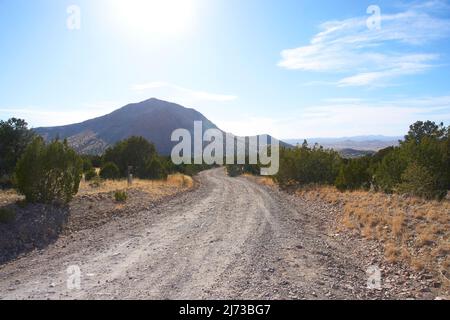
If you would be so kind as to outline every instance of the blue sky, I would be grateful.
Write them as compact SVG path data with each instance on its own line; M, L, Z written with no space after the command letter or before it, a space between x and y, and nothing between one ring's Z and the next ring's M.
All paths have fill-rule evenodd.
M371 134L402 135L413 121L428 119L450 123L450 1L404 1L195 0L0 0L0 120L15 116L26 118L32 127L67 124L102 115L129 103L156 97L197 109L223 129L240 135L267 133L283 138L330 137ZM68 9L72 4L80 9L80 28L68 28L68 22L78 21L78 15ZM366 9L375 4L380 11L380 20L373 10Z

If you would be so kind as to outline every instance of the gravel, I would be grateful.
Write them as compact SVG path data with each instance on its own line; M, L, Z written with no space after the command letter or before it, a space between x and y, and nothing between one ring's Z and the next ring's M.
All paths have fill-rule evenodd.
M95 199L87 209L80 204L79 215L83 210L89 217L87 225L77 224L44 249L31 252L0 267L0 298L7 299L400 299L435 299L439 293L433 289L433 279L426 279L400 266L392 266L385 264L378 244L348 233L336 233L337 210L326 203L311 201L280 191L273 187L260 185L245 177L231 178L226 176L223 168L203 172L198 176L199 187L192 191L175 196L152 206L138 195L131 197L132 204L115 215L109 214L111 208L102 207L104 199ZM368 289L366 269L373 264L381 270L382 286L380 290ZM67 268L74 265L81 269L80 289L67 288ZM106 210L97 224L91 210Z

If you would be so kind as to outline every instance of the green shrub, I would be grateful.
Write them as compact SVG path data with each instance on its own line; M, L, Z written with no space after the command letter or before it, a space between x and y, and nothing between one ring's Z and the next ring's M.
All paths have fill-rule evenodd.
M424 167L419 165L415 163L410 164L402 175L402 182L398 185L397 190L400 193L407 194L413 196L421 197L427 199L440 199L444 198L448 191L439 187L438 179Z
M446 183L446 187L449 191L450 189L450 129L448 132L448 137L443 146L443 152L444 156L443 157L443 161L445 164L444 174L443 178L445 179Z
M96 172L95 168L91 167L88 171L85 172L85 179L86 181L90 181L97 177L98 177L97 170Z
M330 150L326 150L316 144L313 148L309 148L306 142L302 145L295 148L280 148L280 168L278 173L274 179L283 187L293 184L296 185L321 184L334 184L339 171L340 164L342 160L337 152Z
M18 161L27 147L32 141L34 137L34 133L28 128L28 124L22 119L12 118L6 121L0 120L0 187L10 187L12 182L12 177Z
M261 166L258 164L246 164L244 165L243 166L243 172L246 173L253 175L259 176L261 172Z
M183 164L178 166L177 171L181 173L185 174L192 177L198 174L199 172L213 168L215 166L203 164Z
M0 208L0 223L2 224L6 224L10 223L14 221L16 217L16 213L13 209L5 208Z
M374 182L377 189L387 193L392 193L396 187L401 181L401 177L406 168L408 164L408 160L405 156L403 151L399 148L395 148L395 149L386 155L376 169L375 172Z
M91 160L88 158L84 158L83 161L83 173L86 173L92 170L93 168L93 166Z
M226 167L228 176L232 177L236 177L242 174L243 172L243 167L240 165L227 165Z
M135 176L139 178L144 178L146 174L146 168L150 160L157 155L155 146L142 137L136 137L134 136L117 143L111 148L105 150L104 161L115 163L119 170L120 177L126 177L128 172L128 167L132 165Z
M336 188L341 191L348 190L355 190L361 188L367 189L370 188L371 176L369 172L369 162L368 158L360 158L358 159L349 159L347 164L342 164L337 177L335 183Z
M28 146L17 165L15 174L16 180L16 187L19 192L25 196L27 202L36 203L48 203L67 204L78 191L80 181L82 174L82 159L68 146L67 141L62 142L54 141L46 145L42 138L35 138L32 143Z
M102 185L102 181L103 182L101 178L97 175L98 176L94 177L90 182L89 180L89 186L92 188L98 188Z
M158 157L153 157L146 165L144 170L141 172L140 177L144 179L166 179L168 174L165 168L162 163Z
M120 172L118 167L115 163L109 162L108 162L101 168L100 173L100 177L104 179L114 180L120 178Z
M128 197L126 192L124 191L119 191L119 190L114 193L114 197L117 202L126 202L126 201Z
M2 175L0 175L0 189L8 189L12 188L14 184L13 181L13 176L6 174Z
M84 169L84 171L86 171L90 169L90 167L96 167L98 168L102 166L102 156L100 155L93 155L84 154L82 157L84 164L83 163Z

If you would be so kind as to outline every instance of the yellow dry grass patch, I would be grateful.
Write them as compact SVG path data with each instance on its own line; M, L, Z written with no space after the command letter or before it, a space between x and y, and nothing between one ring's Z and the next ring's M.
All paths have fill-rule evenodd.
M13 189L3 190L0 189L0 206L2 205L6 205L22 199L23 197L20 195L14 190Z
M275 186L276 184L274 180L271 177L267 176L256 176L251 174L245 173L242 176L249 178L255 181L260 184L268 186Z
M435 273L442 281L442 285L448 288L450 287L450 262L449 258L450 248L450 203L448 199L440 202L436 201L428 201L418 198L363 191L347 192L341 193L333 187L321 187L317 186L297 191L298 195L311 200L321 200L334 204L341 205L342 209L340 217L340 229L348 229L357 230L364 237L377 240L383 242L386 261L392 262L403 262L408 264L416 270L425 270Z
M269 177L260 177L259 180L260 183L267 186L274 186L276 185L273 179Z
M79 195L84 195L114 192L118 190L127 190L134 189L149 193L158 196L163 196L172 194L180 190L189 189L194 186L194 182L192 178L188 176L180 174L175 174L167 176L169 177L165 180L151 180L133 179L132 185L128 187L128 183L126 179L118 180L103 180L97 186L91 182L86 182L82 181L80 184Z
M186 175L180 174L172 174L174 175L169 175L166 181L167 184L182 187L192 188L194 186L194 182L192 177Z
M93 194L114 192L118 190L136 189L158 196L163 196L170 195L176 192L192 188L194 184L192 177L181 174L174 174L168 176L167 180L149 180L133 179L132 186L128 187L128 184L126 180L105 180L100 182L98 186L94 186L92 182L87 182L81 181L78 195L89 195ZM23 199L23 196L19 195L15 190L10 189L8 190L0 190L0 205L6 205L17 201Z

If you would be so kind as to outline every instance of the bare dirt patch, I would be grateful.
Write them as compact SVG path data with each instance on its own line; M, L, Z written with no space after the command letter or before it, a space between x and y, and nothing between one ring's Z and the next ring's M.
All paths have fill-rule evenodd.
M112 220L125 218L139 212L150 209L165 201L169 201L174 197L193 188L195 183L190 177L179 175L172 175L165 181L148 181L136 179L129 188L126 181L104 181L94 187L85 181L81 183L79 192L67 207L54 207L49 205L31 204L25 204L22 197L12 190L0 191L0 209L7 210L14 213L14 218L7 223L0 223L0 264L8 261L35 249L42 249L57 240L61 233L68 235L87 229L94 229ZM123 203L115 202L114 195L115 190L124 190L128 196L127 201Z
M152 209L163 202L168 201L195 187L195 182L191 177L179 174L169 176L167 180L146 180L134 179L132 185L128 186L127 180L108 181L104 181L97 186L93 186L88 182L81 182L79 193L70 205L70 212L67 224L64 230L66 234L86 229L98 227L113 219L125 218L139 212ZM115 201L114 194L117 191L124 191L127 195L127 200L124 202Z

